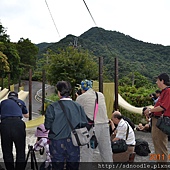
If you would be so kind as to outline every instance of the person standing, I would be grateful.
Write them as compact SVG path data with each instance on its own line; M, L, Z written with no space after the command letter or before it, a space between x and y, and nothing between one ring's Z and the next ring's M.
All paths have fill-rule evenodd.
M97 138L98 144L98 148L103 162L113 162L112 157L111 143L110 139L109 126L108 122L109 122L107 114L106 104L105 103L105 99L104 95L100 92L97 92L98 98L98 111L96 115L96 119L94 121L95 134ZM85 79L87 80L83 80L81 83L82 94L77 97L76 100L83 108L86 114L90 121L93 121L94 112L96 96L95 92L92 88L92 81ZM88 146L82 146L81 149L81 162L92 162L93 160L93 155L94 149ZM91 128L90 133L93 134L93 128Z
M71 137L71 129L68 123L67 118L67 116L73 126L73 128L86 126L88 122L86 116L86 115L83 109L78 103L74 101L70 98L71 88L72 88L69 82L65 81L59 81L56 86L57 86L58 94L60 100L49 105L46 111L44 124L46 129L49 130L49 135L48 137L50 141L50 145L49 146L53 169L57 170L61 170L64 169L64 165L66 164L66 169L74 170L78 170L79 168L80 156L80 147L78 146L74 146ZM60 101L64 105L65 111L65 115L59 103Z
M154 146L156 157L157 155L157 162L167 162L168 158L168 136L159 129L156 126L157 120L162 114L162 112L164 116L166 116L170 117L170 90L169 85L170 87L170 82L168 74L164 73L163 73L158 76L157 75L157 80L156 82L157 86L161 89L161 93L159 98L157 102L155 103L154 108L147 108L144 112L144 114L148 116L152 116L152 138Z
M0 103L1 126L1 142L3 157L5 165L7 170L18 170L25 169L25 153L26 137L25 124L23 120L22 122L22 117L28 118L29 116L25 103L22 100L18 99L18 93L17 93L13 91L8 94L8 99L4 100ZM12 151L13 149L13 143L15 144L16 152L16 163L14 166L14 159Z

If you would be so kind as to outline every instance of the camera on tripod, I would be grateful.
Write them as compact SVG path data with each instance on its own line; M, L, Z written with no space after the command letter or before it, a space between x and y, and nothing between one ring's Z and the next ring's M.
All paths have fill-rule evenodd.
M28 150L34 150L32 145L28 145Z

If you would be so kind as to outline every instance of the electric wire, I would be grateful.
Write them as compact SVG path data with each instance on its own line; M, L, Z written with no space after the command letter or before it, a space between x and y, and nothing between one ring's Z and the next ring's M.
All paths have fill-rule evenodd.
M97 25L89 9L85 1L86 0L83 0L84 3L92 19L95 25L96 27Z
M99 33L100 34L103 41L109 51L112 56L113 54L107 43L105 43L104 37L102 33L99 29L99 27L97 27L97 25L88 7L85 1L86 0L83 0L84 3L93 21L95 25L96 26ZM110 62L111 58L110 59L108 63Z
M48 5L47 1L45 0L45 2L49 11L51 17L54 25L59 36L60 38L60 35L54 20L52 14Z

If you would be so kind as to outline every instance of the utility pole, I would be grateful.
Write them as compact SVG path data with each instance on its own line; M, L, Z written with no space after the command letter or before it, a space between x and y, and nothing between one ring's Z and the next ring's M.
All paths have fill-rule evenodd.
M45 104L45 83L46 79L45 74L45 70L43 70L42 73L42 115L45 115L44 102Z
M115 61L115 82L114 80L115 84L115 96L114 109L117 110L118 110L118 60L116 56Z
M32 120L32 69L29 69L29 120Z
M75 36L74 41L73 47L76 48L77 48L77 46L78 38L76 37Z
M102 92L103 94L103 57L99 57L99 92Z
M8 73L8 86L9 92L11 90L10 87L10 79L11 81L10 73Z

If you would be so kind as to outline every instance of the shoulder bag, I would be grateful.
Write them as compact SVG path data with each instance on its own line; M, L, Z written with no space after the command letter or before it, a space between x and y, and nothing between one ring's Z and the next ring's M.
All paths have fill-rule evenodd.
M91 138L90 139L90 146L93 150L94 149L98 146L98 142L95 134L95 126L93 122L93 126L92 124L93 128L92 126L93 130L93 134ZM96 97L94 110L93 121L94 122L94 121L96 118L96 117L98 110L98 93L96 92L95 91Z
M64 106L62 102L60 100L59 103L67 119L69 125L71 129L71 138L74 146L83 146L89 143L90 139L90 135L86 127L81 128L77 128L75 129L68 118L66 114Z
M112 152L115 153L119 153L127 151L128 147L128 145L126 144L127 137L128 139L129 130L129 126L126 122L127 126L126 139L126 140L122 139L116 140L117 141L112 141L111 145L112 149Z
M170 117L166 116L164 116L164 112L162 112L162 116L157 119L157 124L156 122L157 129L158 127L161 131L169 136L170 134ZM170 88L170 87L167 87L167 89Z
M161 117L157 119L157 124L156 122L157 129L158 127L161 131L169 136L170 134L170 117L164 116L163 117L163 113Z

